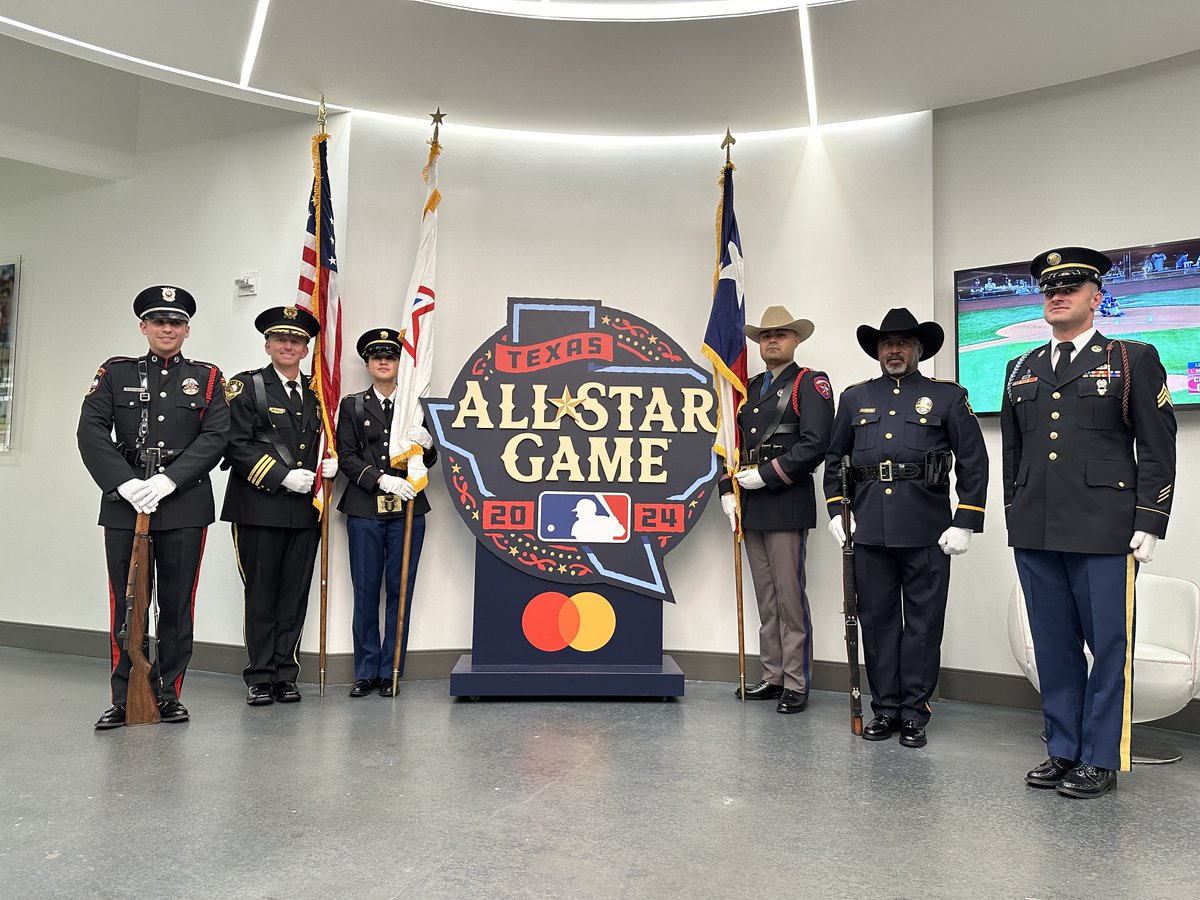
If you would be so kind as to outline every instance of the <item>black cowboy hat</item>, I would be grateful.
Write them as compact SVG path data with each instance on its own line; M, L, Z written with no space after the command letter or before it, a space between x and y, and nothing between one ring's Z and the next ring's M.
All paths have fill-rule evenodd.
M925 359L933 356L940 350L944 342L944 329L934 321L920 323L907 308L893 308L888 311L878 329L865 325L860 325L857 330L857 339L864 352L874 359L878 359L878 345L881 335L900 333L912 335L921 342L923 348L920 359Z

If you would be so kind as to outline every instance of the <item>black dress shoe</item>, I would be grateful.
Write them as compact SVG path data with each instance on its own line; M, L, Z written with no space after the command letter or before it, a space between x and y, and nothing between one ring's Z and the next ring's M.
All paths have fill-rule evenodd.
M188 721L189 717L189 713L185 706L176 698L170 698L159 701L159 711L162 723L176 723Z
M904 746L915 748L922 747L927 744L927 739L925 731L925 725L916 720L909 719L904 721L901 725L899 743Z
M114 704L102 714L95 724L95 730L105 730L124 726L126 723L126 707L122 704Z
M248 705L255 706L271 705L275 700L272 695L272 685L268 682L263 682L254 684L248 686L246 701Z
M888 739L899 729L899 723L896 718L885 714L881 714L874 717L864 729L862 736L865 740L874 741L880 741Z
M366 696L372 693L375 689L378 683L378 679L357 679L349 692L349 696L357 698Z
M1052 788L1057 786L1069 772L1078 765L1078 761L1052 756L1026 774L1025 781L1032 786L1043 788Z
M1087 764L1081 764L1066 774L1056 787L1059 793L1078 798L1097 798L1115 787L1117 778L1115 770L1100 768Z
M784 688L780 685L774 685L762 680L753 686L746 689L746 699L751 700L766 700L779 698L784 692ZM742 693L740 687L735 690L735 697L741 699Z
M299 702L302 698L295 682L287 681L275 682L272 687L272 694L274 699L281 703Z
M808 694L790 689L784 689L781 694L776 710L780 714L790 714L802 712L806 709L808 698Z
M378 680L379 682L378 692L382 697L390 697L394 696L392 685L392 680L389 678L382 678Z

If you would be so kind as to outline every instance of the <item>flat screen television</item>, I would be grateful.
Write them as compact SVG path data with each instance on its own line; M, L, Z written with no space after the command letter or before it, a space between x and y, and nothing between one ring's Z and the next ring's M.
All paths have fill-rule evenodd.
M1155 346L1166 369L1172 401L1176 408L1200 407L1200 238L1117 249L1104 251L1115 263L1103 282L1104 299L1095 316L1095 326L1106 336L1148 342ZM1043 318L1043 298L1029 272L1029 261L962 269L955 272L957 380L968 389L971 403L977 414L996 414L1000 410L1005 369L1007 361L1050 339L1050 330Z

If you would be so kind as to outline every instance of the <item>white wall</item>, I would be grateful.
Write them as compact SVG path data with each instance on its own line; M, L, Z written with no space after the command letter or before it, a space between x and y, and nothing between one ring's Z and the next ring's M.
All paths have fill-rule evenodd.
M953 271L960 268L1027 259L1053 246L1076 245L1109 248L1200 236L1200 179L1196 178L1196 149L1200 144L1200 123L1180 102L1200 92L1200 53L1075 84L939 112L934 116L934 229L938 317L951 330L953 321ZM1017 672L1006 639L1006 608L1015 573L1004 527L998 420L990 419L983 422L993 466L986 533L976 538L968 555L955 562L942 665L985 671ZM1151 572L1197 580L1200 573L1190 540L1200 526L1200 508L1195 499L1200 480L1190 462L1200 450L1200 415L1185 411L1179 415L1179 469L1168 539L1160 544ZM940 373L952 378L953 356L947 352L938 360Z
M218 362L228 375L266 361L251 323L260 308L293 301L307 186L310 122L301 117L146 82L139 91L139 135L131 179L0 207L0 252L23 253L16 452L0 458L0 570L6 573L0 620L102 629L107 626L107 601L99 530L94 524L99 495L77 458L74 435L79 399L105 356L142 351L129 304L136 290L161 280L182 283L198 296L200 307L187 348L189 355ZM586 142L459 130L444 128L436 390L448 388L467 353L503 323L507 295L595 298L638 311L696 355L709 312L715 244L712 225L722 155L715 140ZM750 319L775 302L815 321L817 333L801 350L802 363L829 371L836 389L878 371L853 341L854 328L905 302L921 317L932 316L932 116L923 114L830 131L811 139L799 134L744 138L736 147L737 208L747 260ZM331 121L335 192L346 333L345 391L367 383L351 347L360 330L396 320L415 247L427 129L362 116ZM715 508L666 562L679 603L665 612L667 648L732 652L736 648L730 538ZM470 642L473 543L436 479L410 639L414 649L467 647ZM197 639L241 644L241 595L226 525L211 529L197 600ZM819 658L841 658L839 555L820 531L811 540L810 580ZM349 651L349 591L343 527L335 518L329 649ZM237 300L231 279L249 268L262 273L259 299ZM42 59L40 76L69 91L74 73ZM748 652L756 652L756 615L747 579ZM317 630L308 628L303 647L315 649ZM225 475L213 479L220 496Z

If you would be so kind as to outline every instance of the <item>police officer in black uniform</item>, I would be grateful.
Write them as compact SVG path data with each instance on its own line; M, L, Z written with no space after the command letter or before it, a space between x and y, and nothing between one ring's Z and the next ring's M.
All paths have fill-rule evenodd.
M232 523L232 533L245 599L244 635L249 659L242 675L248 687L247 704L256 706L302 699L296 684L299 673L298 649L307 610L313 568L320 537L319 516L312 490L319 464L325 477L333 477L337 470L336 459L318 460L322 422L321 404L299 367L308 354L310 341L320 330L315 316L303 309L290 306L267 309L256 318L255 327L266 336L265 350L272 362L261 369L239 373L227 385L231 422L225 465L231 469L221 519Z
M343 398L338 411L337 448L340 471L350 479L337 508L346 514L351 574L354 589L353 634L355 678L350 697L363 697L377 690L382 696L391 696L407 504L415 504L411 541L403 633L401 639L400 674L403 674L412 600L425 529L424 517L431 507L422 488L423 472L437 462L431 435L420 425L406 430L406 439L420 445L424 453L405 461L406 469L393 466L389 447L396 414L398 368L404 331L383 327L365 332L356 344L374 383L367 390ZM385 628L380 635L379 610L381 585L385 593Z
M776 711L787 715L805 710L811 686L812 643L810 607L805 589L806 533L817 524L813 471L823 460L833 418L832 390L826 373L800 367L793 361L797 346L813 334L813 322L794 318L783 306L771 306L764 312L761 326L744 325L745 336L757 342L767 371L750 380L738 422L746 457L736 477L742 492L741 511L746 550L760 615L760 654L763 670L762 681L746 690L746 699L778 699ZM736 508L731 480L726 474L721 481L722 506L736 531Z
M230 418L221 373L214 364L185 359L181 353L197 305L189 292L171 285L156 285L140 292L132 304L150 348L139 358L113 357L101 364L83 402L76 436L84 465L104 493L98 523L103 526L110 592L113 705L97 720L96 729L124 726L130 660L117 639L124 627L126 589L137 512L149 512L158 601L158 654L151 673L152 684L161 684L159 710L163 722L185 722L190 715L178 698L193 646L193 604L207 527L216 517L209 473L218 462L226 442ZM146 450L154 448L162 455L158 472L145 479Z
M934 322L919 323L909 310L895 307L886 314L879 330L863 324L856 333L862 350L880 362L882 376L848 387L841 396L826 460L825 487L831 532L841 545L845 540L841 516L840 469L843 457L850 456L856 579L867 672L875 716L862 732L865 740L885 740L899 730L903 746L924 747L931 699L937 682L952 555L965 553L972 533L982 531L989 466L982 433L964 389L959 383L929 378L918 371L918 361L932 357L942 346L945 332ZM949 498L949 473L953 466L959 503L952 515Z
M1151 562L1158 538L1165 536L1173 496L1176 424L1164 368L1153 345L1103 336L1094 327L1094 314L1103 302L1101 280L1112 264L1107 256L1089 248L1063 247L1041 253L1030 265L1044 295L1044 314L1053 338L1008 363L1002 400L1003 474L1008 532L1025 598L1035 649L1049 758L1026 775L1027 783L1081 798L1099 797L1116 785L1116 771L1129 771L1132 718L1132 655L1135 613L1134 584L1138 564ZM1090 673L1084 651L1085 641L1095 658Z

